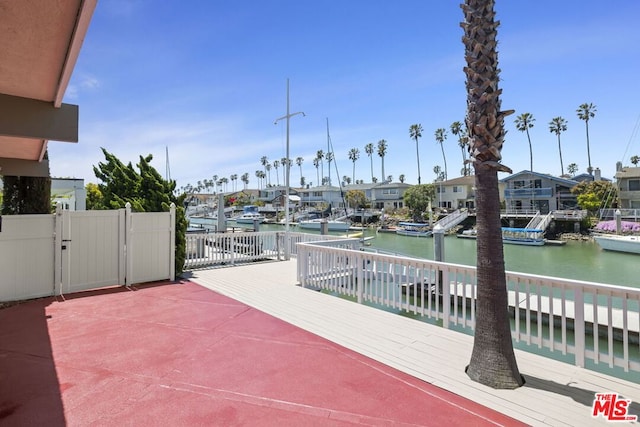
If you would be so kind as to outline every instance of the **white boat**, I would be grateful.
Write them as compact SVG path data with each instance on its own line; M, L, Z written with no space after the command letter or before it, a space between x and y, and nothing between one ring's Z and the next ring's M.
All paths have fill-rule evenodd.
M235 222L241 224L254 224L255 221L258 221L258 223L262 223L265 221L265 217L263 215L256 213L245 213L235 218Z
M640 254L640 236L632 235L612 235L605 234L601 235L595 235L594 239L603 250L631 253Z
M241 224L254 224L256 220L258 223L262 223L266 220L264 216L258 212L258 206L252 205L247 205L243 207L243 213L239 216L234 218L235 222Z
M456 234L456 237L461 238L472 239L476 239L477 237L477 230L475 228L471 229L464 230L460 233Z
M432 232L428 224L422 223L400 222L396 230L396 234L400 235L418 237L428 237L432 235Z
M502 227L502 237L503 243L523 245L534 246L541 246L545 244L544 234L544 230L529 228L516 228Z
M328 231L345 231L349 230L350 224L347 222L337 220L315 219L310 219L312 220L298 221L298 228L317 230L321 230L322 225L323 221L327 223Z

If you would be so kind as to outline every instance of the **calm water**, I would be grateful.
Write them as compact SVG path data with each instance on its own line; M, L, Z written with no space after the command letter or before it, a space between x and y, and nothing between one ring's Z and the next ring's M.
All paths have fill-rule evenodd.
M546 246L537 247L505 244L504 249L506 270L541 275L640 288L640 255L602 251L594 241L569 241L565 246ZM402 236L391 233L377 233L373 230L365 230L365 236L376 236L369 243L371 248L393 253L429 259L434 259L434 238L421 238ZM444 261L451 263L476 266L476 241L472 239L463 239L452 236L446 236L444 246ZM271 225L263 225L260 230L283 230L283 226ZM295 227L291 227L291 231L300 231Z
M504 249L506 270L527 273L633 287L640 287L640 255L602 251L595 242L569 241L566 245L537 247L505 244ZM434 245L433 238L419 238L402 236L386 233L378 233L375 239L370 241L371 247L434 260ZM452 236L446 236L444 246L444 261L457 264L476 265L476 241L472 239L463 239ZM370 232L366 235L376 235Z

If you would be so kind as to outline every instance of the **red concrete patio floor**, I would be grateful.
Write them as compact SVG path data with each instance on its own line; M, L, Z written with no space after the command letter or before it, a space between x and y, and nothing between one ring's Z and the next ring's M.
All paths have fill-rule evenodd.
M0 310L0 426L145 426L248 425L252 426L443 425L520 425L515 420L372 360L245 305L190 282L179 284L158 283L139 286L132 290L116 288L37 300Z

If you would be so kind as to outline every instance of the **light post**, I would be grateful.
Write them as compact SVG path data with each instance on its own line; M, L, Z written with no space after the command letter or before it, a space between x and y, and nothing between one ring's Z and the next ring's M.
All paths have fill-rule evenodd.
M274 124L277 124L280 120L285 119L286 121L286 174L285 184L286 188L285 193L285 260L290 260L290 250L289 246L290 242L289 235L289 207L290 185L290 177L289 130L290 126L289 125L290 118L296 115L301 114L305 116L304 112L300 112L290 113L289 92L289 79L287 79L286 104L286 115L275 120Z

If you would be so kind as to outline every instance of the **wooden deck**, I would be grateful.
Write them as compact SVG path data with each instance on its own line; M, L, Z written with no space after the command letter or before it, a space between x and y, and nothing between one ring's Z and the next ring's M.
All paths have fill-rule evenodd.
M439 327L300 287L296 279L296 260L282 262L267 262L241 266L192 271L189 279L195 282L390 366L531 425L575 426L607 425L602 417L592 418L592 404L595 392L616 392L625 398L633 400L630 413L640 415L640 387L633 383L526 352L515 350L521 374L525 376L526 385L516 390L495 390L471 381L464 372L472 351L473 337Z

